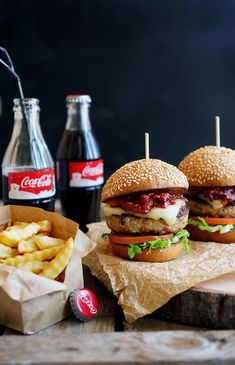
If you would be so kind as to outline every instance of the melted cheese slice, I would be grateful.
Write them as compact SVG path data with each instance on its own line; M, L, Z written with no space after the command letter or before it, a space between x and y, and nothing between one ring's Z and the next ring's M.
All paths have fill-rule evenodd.
M184 206L185 206L185 202L182 200L176 200L176 203L165 208L152 208L148 213L144 214L128 212L123 209L119 207L111 207L110 204L106 204L103 209L103 212L105 217L109 217L112 215L123 215L123 214L135 216L143 218L150 218L156 220L162 219L169 225L173 225L176 223L178 214L180 209Z

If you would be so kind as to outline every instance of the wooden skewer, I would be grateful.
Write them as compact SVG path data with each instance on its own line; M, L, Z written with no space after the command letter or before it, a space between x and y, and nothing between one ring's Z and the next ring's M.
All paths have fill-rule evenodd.
M217 116L215 118L215 129L216 145L218 147L220 147L220 118L221 117Z
M145 158L148 159L149 159L149 133L145 133Z

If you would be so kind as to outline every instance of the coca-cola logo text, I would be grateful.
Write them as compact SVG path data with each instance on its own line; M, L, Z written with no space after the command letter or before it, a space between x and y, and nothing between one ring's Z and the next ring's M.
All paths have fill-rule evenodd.
M99 163L98 165L93 167L89 165L85 166L82 172L82 176L86 178L86 177L101 176L103 175L103 163Z
M29 200L37 198L41 199L42 198L46 198L54 195L55 191L54 168L37 171L32 171L8 172L8 195L10 199L18 199Z
M52 174L45 174L38 178L30 178L30 176L27 176L22 179L21 184L21 188L29 188L27 187L34 188L47 187L51 186L52 182Z
M97 186L103 184L104 179L103 176L103 161L104 160L101 159L97 160L91 161L69 162L69 186L72 187L76 187Z
M97 313L97 309L93 304L90 298L86 295L79 293L78 292L78 296L84 304L88 307L91 314L95 314Z

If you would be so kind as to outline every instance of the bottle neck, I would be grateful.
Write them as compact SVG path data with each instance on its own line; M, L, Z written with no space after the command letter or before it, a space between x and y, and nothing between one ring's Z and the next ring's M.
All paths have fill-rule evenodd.
M91 126L89 114L89 104L78 104L72 103L67 106L68 108L67 120L66 127L67 130L71 130L75 131L84 132L91 130Z
M37 131L39 127L39 109L33 109L27 110L26 108L23 112L21 108L20 108L16 110L15 109L14 118L14 128L17 127L24 128L22 129L26 130L28 129L28 133Z
M40 110L38 101L39 100L31 98L33 99L15 99L14 102L14 109L13 107L14 115L14 130L16 127L17 131L20 127L21 132L25 131L25 132L36 134L41 133L39 122L39 114Z
M2 165L3 167L10 166L29 166L36 170L40 170L54 166L54 164L49 151L43 137L39 120L39 114L40 110L37 99L30 98L32 99L14 99L14 124L13 131L10 142L5 153Z

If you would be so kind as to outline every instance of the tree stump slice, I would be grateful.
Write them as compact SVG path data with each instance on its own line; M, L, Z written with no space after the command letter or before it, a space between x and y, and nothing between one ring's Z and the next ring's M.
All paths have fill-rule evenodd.
M230 273L215 279L204 282L197 286L180 294L173 298L161 308L155 312L156 316L164 319L190 325L216 329L235 329L235 273Z

